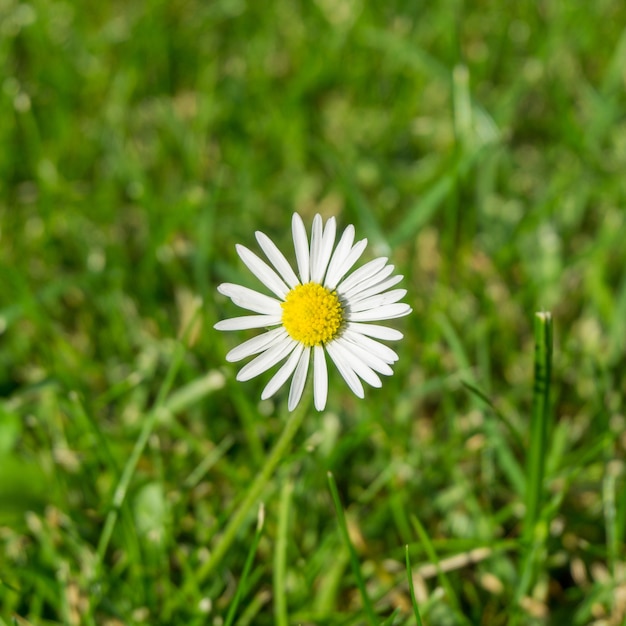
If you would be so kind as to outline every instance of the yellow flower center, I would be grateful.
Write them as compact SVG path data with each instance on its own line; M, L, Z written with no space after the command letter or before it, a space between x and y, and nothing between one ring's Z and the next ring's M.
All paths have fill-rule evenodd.
M283 304L282 322L285 329L292 338L310 347L328 342L337 336L343 323L343 310L336 292L328 290L318 283L311 282L294 287L287 295Z

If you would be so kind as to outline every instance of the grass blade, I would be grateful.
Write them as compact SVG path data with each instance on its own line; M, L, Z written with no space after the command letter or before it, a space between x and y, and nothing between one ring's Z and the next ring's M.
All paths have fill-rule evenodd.
M190 580L188 586L182 591L185 593L196 584L202 583L214 570L228 551L238 532L248 516L250 510L258 499L269 481L274 471L286 453L289 445L299 428L308 410L311 394L306 392L299 405L289 416L282 433L268 456L262 469L248 489L241 503L231 518L219 540L212 552L210 558L201 565L194 580Z
M396 247L415 236L434 216L437 212L444 207L446 199L454 192L457 179L465 175L484 150L480 149L473 153L468 154L453 161L434 181L429 188L425 189L419 199L407 211L403 218L388 238L388 243L392 249Z
M226 436L219 444L213 448L193 470L183 482L183 487L186 489L192 489L199 483L206 474L220 459L230 448L234 442L234 438L231 436Z
M264 506L262 502L259 507L257 522L257 526L254 538L249 550L239 582L233 600L231 604L225 621L223 626L230 626L233 622L238 605L245 590L246 583L262 533L264 522Z
M410 594L413 610L416 620L418 626L423 626L418 606L415 595L412 572L410 561L409 550L408 544L405 547L405 556L408 582Z
M469 625L470 621L466 618L461 610L459 601L451 584L443 569L439 565L439 558L431 541L425 529L420 521L415 515L411 515L411 520L422 544L428 558L437 569L437 577L440 584L443 588L449 601L450 605L460 622Z
M617 475L619 471L616 464L609 464L606 470L602 485L602 496L607 548L607 564L612 577L615 578L617 574L617 567L620 550L620 541L618 531L616 511L616 483Z
M361 571L358 556L354 547L350 539L345 517L333 474L328 472L328 480L331 494L335 508L341 534L345 544L349 551L351 564L356 583L361 595L365 612L369 622L373 626L378 626L379 622L367 593L364 580Z
M273 577L274 597L274 613L276 626L288 626L288 617L286 593L286 568L288 537L288 529L289 515L293 485L290 481L286 481L281 489L279 507L278 526L275 551L274 556L274 573Z
M539 523L544 497L544 480L546 460L548 424L550 417L549 397L552 361L552 320L550 312L537 312L535 316L534 325L535 347L533 400L530 430L530 442L527 460L526 505L523 534L525 549L520 568L520 575L515 597L518 604L533 586L537 576L537 564L545 559L544 546L548 530L546 523ZM519 611L513 615L513 624L517 624L522 617Z
M549 397L552 361L552 320L550 312L540 312L535 314L534 332L535 338L534 383L531 423L530 442L527 465L526 504L526 514L524 522L525 538L531 542L542 505L548 426L550 415Z
M392 626L395 620L395 619L399 614L401 609L399 607L394 610L392 614L382 622L378 625L381 626Z
M146 417L142 429L119 479L103 529L100 536L97 548L97 571L103 560L122 506L124 502L134 473L141 456L165 405L166 401L186 352L187 338L201 310L201 306L197 306L189 321L181 340L177 343L171 362L152 408Z

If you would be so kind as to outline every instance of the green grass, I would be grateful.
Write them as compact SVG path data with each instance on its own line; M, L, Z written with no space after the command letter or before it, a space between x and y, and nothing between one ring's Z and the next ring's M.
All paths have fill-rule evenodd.
M0 10L0 624L339 626L370 624L479 625L622 624L626 618L626 486L623 473L626 453L626 102L624 76L626 5L622 2L419 3L358 0L253 3L242 0L92 4L6 0ZM309 224L318 211L370 240L367 255L388 255L404 278L413 314L393 325L404 331L394 375L359 402L333 370L327 411L317 414L308 400L289 416L284 391L268 402L258 400L269 375L240 384L224 354L248 334L215 332L212 324L237 312L214 288L223 280L257 286L233 249L237 242L256 250L254 230L266 231L292 260L289 225L294 210ZM549 330L537 322L536 312L551 312Z

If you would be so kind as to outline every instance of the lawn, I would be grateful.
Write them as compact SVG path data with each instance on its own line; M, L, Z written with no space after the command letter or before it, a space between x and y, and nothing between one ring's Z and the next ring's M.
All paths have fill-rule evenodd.
M618 0L530 2L319 0L187 0L96 3L2 0L0 9L0 625L423 626L618 626L626 622L626 6ZM402 279L411 315L381 323L402 332L403 339L388 343L399 358L380 389L365 385L365 399L356 397L329 359L329 396L324 411L314 409L311 373L299 406L288 411L288 385L264 401L260 394L278 367L241 383L226 353L260 331L218 332L215 323L244 313L216 289L223 282L268 292L236 254L238 243L265 259L254 232L266 233L296 268L291 222L296 211L310 233L315 214L337 219L338 234L350 225L369 243L358 264L386 256Z

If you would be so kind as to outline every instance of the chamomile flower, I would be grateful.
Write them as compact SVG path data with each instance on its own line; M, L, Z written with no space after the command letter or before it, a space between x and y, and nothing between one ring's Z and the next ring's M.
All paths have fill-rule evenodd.
M311 361L313 365L314 405L319 410L323 410L327 400L328 387L327 354L353 392L360 398L364 397L363 381L375 387L382 386L379 374L387 376L393 374L391 366L398 358L396 353L378 340L399 340L403 335L397 330L371 323L405 316L411 312L409 305L399 302L406 294L406 289L392 289L403 277L393 274L394 266L387 263L388 258L377 258L348 274L363 253L367 244L366 238L354 243L355 231L352 224L345 229L335 247L336 221L331 217L324 226L321 215L315 215L309 244L304 224L299 214L293 214L292 231L298 274L266 234L256 231L256 240L272 266L241 244L236 246L239 256L248 268L275 297L238 285L227 283L219 284L218 291L240 307L256 314L219 321L214 328L224 331L264 328L265 332L240 344L225 355L228 361L235 362L257 355L238 372L237 381L248 381L284 361L262 392L262 399L271 398L291 376L288 409L293 410L300 401Z

